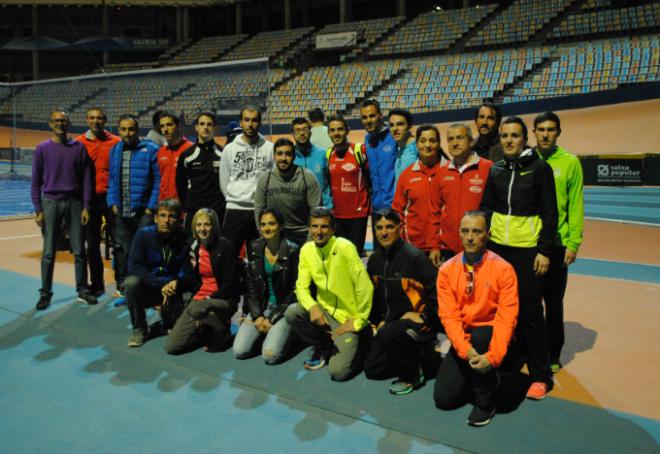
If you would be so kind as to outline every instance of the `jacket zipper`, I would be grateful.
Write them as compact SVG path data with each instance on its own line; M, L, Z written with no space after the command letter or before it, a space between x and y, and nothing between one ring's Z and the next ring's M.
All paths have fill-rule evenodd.
M507 201L508 205L508 213L506 221L505 231L506 231L505 238L505 242L508 246L509 242L509 228L510 220L512 213L512 206L511 201L512 193L512 189L515 178L515 166L512 170L508 191Z

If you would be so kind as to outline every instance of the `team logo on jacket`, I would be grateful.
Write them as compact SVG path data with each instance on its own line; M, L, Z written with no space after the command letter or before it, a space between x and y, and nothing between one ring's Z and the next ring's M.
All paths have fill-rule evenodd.
M451 175L450 175L443 177L443 181L451 181L455 180L455 177Z
M469 183L473 185L483 185L484 181L479 175L477 175L474 177L469 179Z
M482 190L481 186L470 186L469 189L470 192L475 193L481 193L482 191Z
M413 182L421 181L422 179L422 177L414 177L409 180L410 183L415 183Z
M394 149L395 148L391 145L385 145L382 149L383 152L388 153L392 153Z
M341 168L345 171L348 172L350 172L357 168L358 167L349 162L348 163L342 164Z

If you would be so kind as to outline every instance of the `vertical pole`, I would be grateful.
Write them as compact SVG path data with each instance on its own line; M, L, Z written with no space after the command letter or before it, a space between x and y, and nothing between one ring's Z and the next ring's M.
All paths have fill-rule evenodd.
M238 35L242 34L242 8L243 4L241 3L236 3L235 16L236 34Z
M39 54L38 50L32 50L32 74L33 80L39 79ZM35 38L38 36L38 13L37 6L33 4L32 11L32 37Z
M284 29L286 30L290 30L291 28L291 0L284 0Z
M102 7L102 34L107 37L109 34L109 10L104 0ZM104 66L109 63L109 51L103 51L102 57Z

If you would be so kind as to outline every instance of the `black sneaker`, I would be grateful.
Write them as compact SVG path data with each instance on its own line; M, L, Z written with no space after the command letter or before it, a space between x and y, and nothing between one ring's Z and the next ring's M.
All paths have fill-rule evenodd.
M94 305L98 303L97 299L96 298L88 289L84 289L78 293L78 296L77 301L86 304L90 305Z
M496 410L494 406L489 409L483 409L475 405L469 415L467 420L467 424L471 426L478 427L484 426L490 423L495 414Z
M105 287L104 283L99 285L91 285L89 289L90 293L96 297L98 298L99 297L105 294Z
M50 306L51 302L51 297L50 295L42 294L39 299L36 305L36 309L39 310L44 310L48 308Z

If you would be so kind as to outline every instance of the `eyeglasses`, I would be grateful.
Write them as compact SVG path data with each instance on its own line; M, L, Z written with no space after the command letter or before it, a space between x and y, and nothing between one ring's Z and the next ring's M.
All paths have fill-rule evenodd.
M470 270L465 272L466 280L467 283L465 291L466 295L468 296L472 295L474 288L474 271Z

